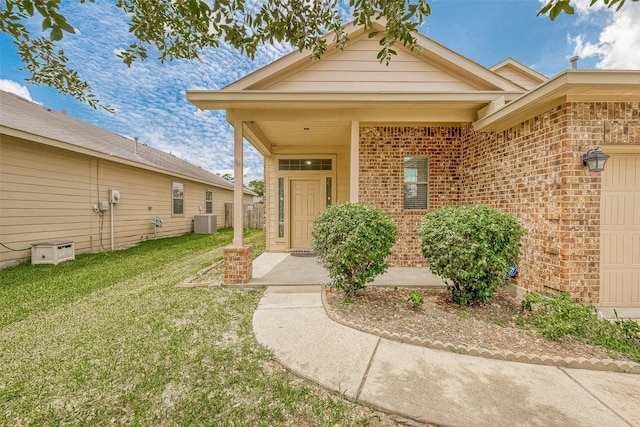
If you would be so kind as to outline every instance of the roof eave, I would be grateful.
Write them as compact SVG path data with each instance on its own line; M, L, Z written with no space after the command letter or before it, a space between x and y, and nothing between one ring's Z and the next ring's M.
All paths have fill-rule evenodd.
M300 108L317 108L322 105L330 107L373 108L377 105L382 107L391 104L408 104L406 105L449 103L489 103L503 96L508 102L516 99L522 95L522 91L514 91L510 92L500 91L439 92L297 92L275 91L231 91L187 90L187 99L202 110L223 110L231 108L254 108L258 106L284 108L294 106Z
M6 135L21 139L27 140L68 151L114 162L133 167L179 178L223 189L233 190L233 185L227 186L212 182L205 179L165 169L138 161L130 160L115 154L111 154L95 150L58 140L53 139L6 126L0 124L0 135ZM245 194L255 195L251 190L246 190Z
M473 126L476 131L497 131L505 129L547 108L553 104L558 104L569 101L602 101L606 99L613 101L638 100L640 96L640 71L632 70L576 70L572 69L564 71L525 94L492 113L474 122ZM600 88L605 94L597 94L591 89Z

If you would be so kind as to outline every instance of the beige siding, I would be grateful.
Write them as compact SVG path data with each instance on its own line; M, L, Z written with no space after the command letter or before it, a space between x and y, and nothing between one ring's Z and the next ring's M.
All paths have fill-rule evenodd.
M28 249L33 243L44 242L73 241L78 253L111 249L111 212L98 213L93 210L93 206L108 199L108 189L120 190L121 202L113 206L114 243L116 247L123 247L154 237L154 228L151 221L157 214L164 224L156 230L157 237L175 236L191 232L193 215L205 212L205 190L212 188L214 213L218 214L218 226L224 225L224 203L233 201L232 191L133 167L3 135L0 144L0 242L14 249ZM172 181L184 182L184 215L172 215ZM0 266L30 257L30 251L12 251L0 246ZM249 203L252 196L244 196Z
M267 83L253 89L296 91L420 91L426 92L439 91L464 91L476 89L472 84L449 72L401 49L388 66L380 63L376 56L380 46L376 40L365 39L356 41L344 51L326 55L320 60L295 71L276 82Z
M534 88L540 84L540 81L536 80L529 76L513 68L509 67L504 67L495 71L497 74L528 90L530 90Z
M56 150L24 141L19 141L3 136L0 142L0 242L14 249L29 249L32 243L52 241L75 241L79 248L89 248L91 231L97 224L97 220L86 212L90 211L91 191L91 164L88 158L78 155L64 155ZM30 256L30 250L14 252L0 246L0 262L22 258Z

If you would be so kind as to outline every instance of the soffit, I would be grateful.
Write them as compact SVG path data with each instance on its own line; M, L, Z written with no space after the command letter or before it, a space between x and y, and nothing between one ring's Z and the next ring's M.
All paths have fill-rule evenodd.
M507 101L515 100L523 94L522 90L508 92L502 91L467 91L453 92L443 91L421 92L382 92L373 90L369 91L350 92L340 91L270 91L246 90L230 91L188 90L187 95L188 100L202 110L224 109L229 110L252 109L282 109L289 108L293 109L316 110L320 108L348 108L353 109L390 108L424 106L435 106L456 104L462 108L466 105L486 104L504 96Z
M346 145L350 143L351 122L345 121L316 121L311 120L302 122L296 121L263 121L256 124L266 137L273 145L280 146L288 146L304 144L305 146L322 145Z

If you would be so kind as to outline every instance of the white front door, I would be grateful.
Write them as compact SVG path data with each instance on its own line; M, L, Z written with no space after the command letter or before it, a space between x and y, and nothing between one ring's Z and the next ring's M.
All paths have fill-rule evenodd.
M319 214L323 209L322 201L324 188L321 179L291 179L291 214L290 245L291 249L311 249L311 244L313 224Z
M601 217L601 281L600 302L602 306L617 307L640 307L640 154L632 154L613 154L607 163L602 178Z

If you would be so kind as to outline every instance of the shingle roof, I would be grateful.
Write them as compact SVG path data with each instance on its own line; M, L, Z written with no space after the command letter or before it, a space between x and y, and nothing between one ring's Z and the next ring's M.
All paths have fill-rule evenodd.
M203 181L215 186L232 189L234 184L217 175L170 154L141 143L137 144L137 155L135 151L135 141L120 135L92 125L22 98L16 95L0 90L0 125L31 134L66 143L112 156L114 161L121 159L161 169L168 172L177 174ZM252 191L245 189L246 193L255 195Z

